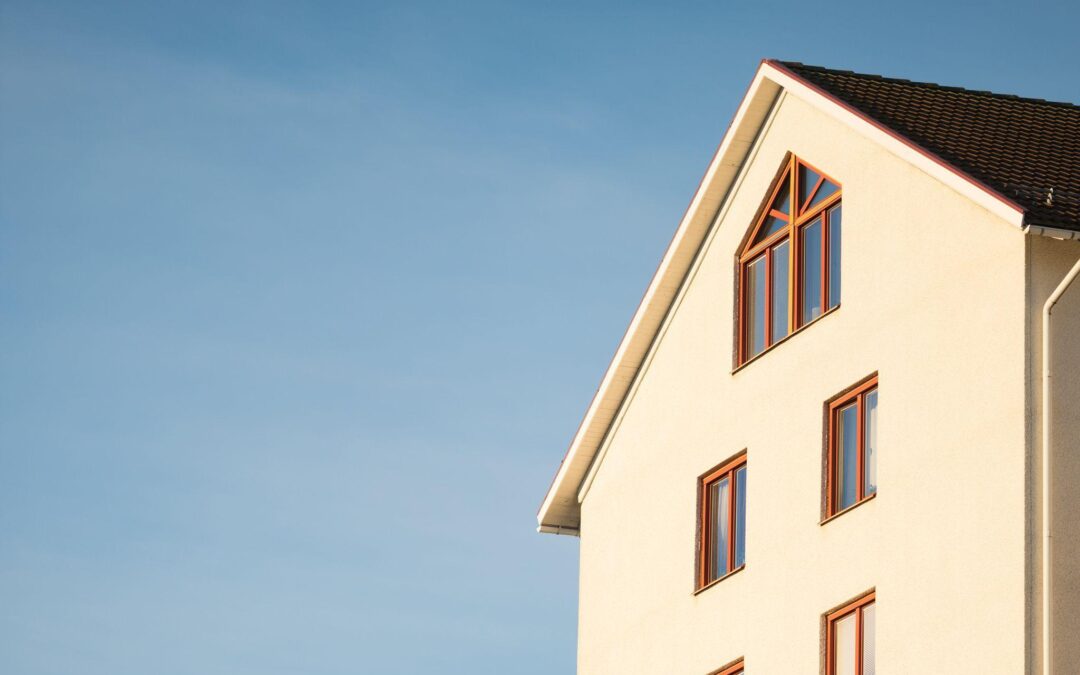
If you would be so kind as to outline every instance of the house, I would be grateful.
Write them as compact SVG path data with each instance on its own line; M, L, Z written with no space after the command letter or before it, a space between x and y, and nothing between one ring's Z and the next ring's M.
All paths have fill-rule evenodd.
M538 513L540 532L580 536L578 673L592 675L745 673L802 674L943 673L1073 675L1080 672L1080 279L1080 110L1078 106L767 60L759 67L576 433Z

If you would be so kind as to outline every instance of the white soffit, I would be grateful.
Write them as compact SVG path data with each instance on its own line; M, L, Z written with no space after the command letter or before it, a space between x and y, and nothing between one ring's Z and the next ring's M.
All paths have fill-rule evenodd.
M781 89L807 102L883 146L1011 224L1021 228L1024 213L1018 206L854 109L804 81L774 61L762 61L728 129L690 203L610 363L544 499L537 514L540 532L577 535L580 528L579 489L591 466L693 262Z

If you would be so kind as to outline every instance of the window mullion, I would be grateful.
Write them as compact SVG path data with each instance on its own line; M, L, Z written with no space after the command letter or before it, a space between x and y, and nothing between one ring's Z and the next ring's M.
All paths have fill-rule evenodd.
M821 283L820 295L821 309L821 314L824 314L828 307L827 302L828 297L827 280L828 268L827 264L828 246L828 231L825 212L821 213L821 226L822 230L821 239L821 273L820 277Z
M791 246L790 265L791 279L790 286L793 291L791 295L790 308L791 326L793 331L800 327L799 316L800 294L799 271L800 267L798 261L801 255L800 247L801 243L798 235L799 187L798 164L793 156L789 165L791 192L791 203L789 223Z
M789 223L793 224L796 220L800 209L799 197L800 193L798 163L793 155L789 162L788 170L790 178L791 192L791 199L790 218Z
M792 326L795 328L801 327L801 319L800 315L801 307L802 285L801 274L802 242L802 234L799 226L793 221L791 225L792 247L792 281L794 292L792 299Z
M789 220L788 229L789 255L788 256L788 304L787 312L789 325L790 329L789 334L794 332L798 328L797 321L797 312L796 308L798 303L796 280L797 276L797 263L798 257L796 245L796 228L794 225L794 216Z

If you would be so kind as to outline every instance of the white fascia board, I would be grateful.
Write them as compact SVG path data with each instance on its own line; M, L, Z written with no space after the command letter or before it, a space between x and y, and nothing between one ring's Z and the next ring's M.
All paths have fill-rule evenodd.
M558 470L537 515L540 531L544 532L552 529L577 530L580 524L578 490L656 335L658 330L718 211L780 89L774 81L764 76L764 63L758 70L682 219L631 321Z

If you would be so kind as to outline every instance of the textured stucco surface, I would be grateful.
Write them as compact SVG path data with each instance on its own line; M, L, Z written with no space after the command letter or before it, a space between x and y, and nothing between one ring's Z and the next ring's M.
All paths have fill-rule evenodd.
M1079 279L1072 284L1053 309L1051 328L1051 392L1054 426L1052 437L1053 551L1054 673L1080 673L1080 512L1080 283ZM1029 322L1032 338L1030 391L1032 424L1030 570L1032 586L1032 612L1033 666L1041 666L1041 572L1042 540L1041 502L1042 440L1042 333L1043 309L1047 299L1080 257L1080 243L1058 241L1042 237L1031 237L1030 241L1030 299Z
M1026 242L1022 232L809 105L791 96L784 98L722 220L717 226L615 425L582 506L579 645L579 673L703 673L743 655L751 673L819 673L821 613L875 586L878 593L878 661L888 672L1023 673L1028 632L1026 556L1030 410L1026 410ZM732 375L734 255L760 202L788 150L840 179L844 187L843 292L841 308ZM823 526L820 522L823 402L875 370L880 373L879 497ZM696 596L693 592L697 476L744 448L748 449L747 569Z

